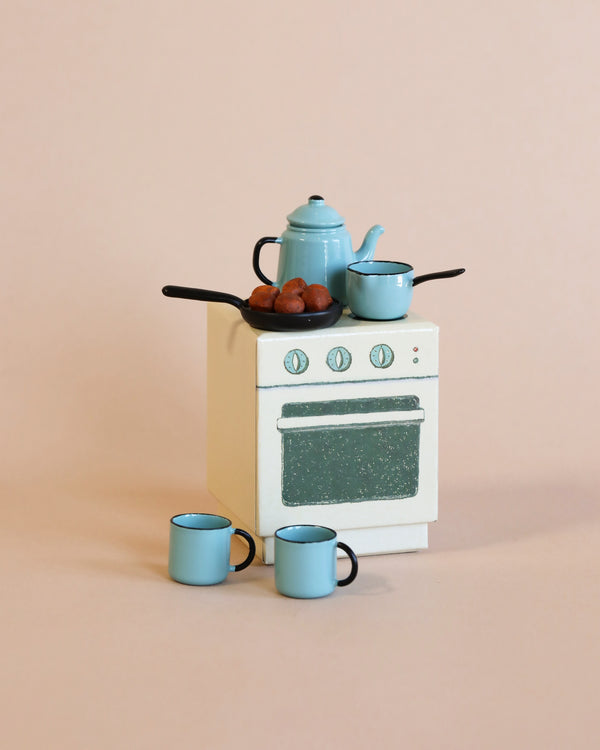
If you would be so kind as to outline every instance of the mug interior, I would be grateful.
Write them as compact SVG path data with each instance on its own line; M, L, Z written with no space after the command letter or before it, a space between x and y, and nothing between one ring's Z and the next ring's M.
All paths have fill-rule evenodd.
M413 270L412 266L406 263L393 261L360 261L351 264L347 267L349 271L362 275L384 276L391 275L403 274Z
M276 537L284 541L302 543L309 543L330 541L336 538L336 532L330 528L313 525L295 525L278 529L275 533Z
M203 530L222 529L231 526L231 521L224 517L212 514L192 513L175 515L170 521L175 525L184 528Z

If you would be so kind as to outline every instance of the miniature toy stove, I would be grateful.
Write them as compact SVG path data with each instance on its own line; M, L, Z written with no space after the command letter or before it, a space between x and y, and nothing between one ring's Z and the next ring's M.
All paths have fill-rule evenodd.
M275 530L284 525L306 523L330 526L358 555L410 551L427 548L427 524L437 519L438 327L411 312L398 321L362 321L345 312L332 328L290 333L265 332L252 328L228 305L208 304L208 438L207 460L208 488L234 523L254 535L264 563L273 563Z

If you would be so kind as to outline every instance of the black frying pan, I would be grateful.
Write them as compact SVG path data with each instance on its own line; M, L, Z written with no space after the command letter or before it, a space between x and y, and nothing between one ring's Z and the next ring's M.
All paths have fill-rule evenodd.
M210 290L168 285L162 288L164 296L213 302L223 302L234 306L239 309L244 320L255 328L271 331L297 331L330 327L340 318L343 308L343 304L336 300L324 311L316 312L292 313L288 314L284 313L258 311L250 308L247 301L232 294Z

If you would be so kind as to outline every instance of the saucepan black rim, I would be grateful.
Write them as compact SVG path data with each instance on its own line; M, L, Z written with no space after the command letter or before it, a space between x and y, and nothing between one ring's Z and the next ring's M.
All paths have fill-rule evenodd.
M406 270L394 272L398 275L400 275L414 271L414 267L410 264L401 261L381 260L374 260L370 261L358 261L347 266L347 270L362 276L386 276L390 275L389 272L365 271L361 271L353 267L364 264L379 264L383 265L386 264L398 266L404 266Z

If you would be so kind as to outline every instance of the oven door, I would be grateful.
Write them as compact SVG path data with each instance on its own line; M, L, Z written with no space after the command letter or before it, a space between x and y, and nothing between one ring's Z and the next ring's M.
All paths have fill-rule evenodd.
M437 515L437 376L362 383L284 387L259 390L258 417L257 506L258 534L270 535L280 526L292 523L317 523L344 529L432 521Z
M418 395L324 401L308 403L292 402L283 404L281 417L276 424L282 435L282 503L286 506L319 505L389 500L415 496L418 491L420 440L420 425L424 418L424 410L420 408Z

